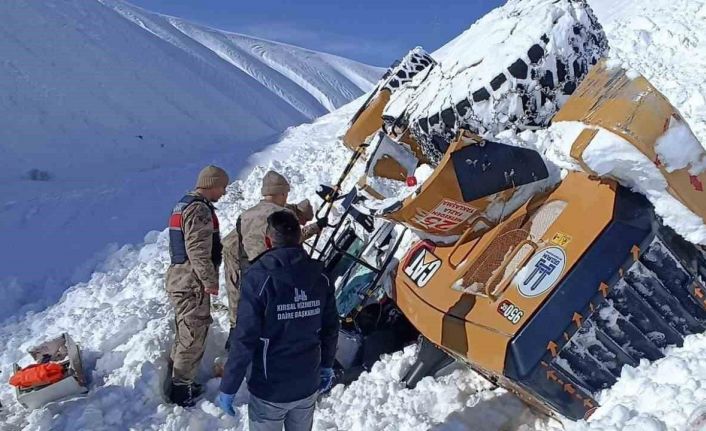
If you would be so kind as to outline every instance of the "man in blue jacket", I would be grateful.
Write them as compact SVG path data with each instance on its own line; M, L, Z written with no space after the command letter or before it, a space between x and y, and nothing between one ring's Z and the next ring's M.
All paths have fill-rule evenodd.
M301 245L301 229L295 216L288 211L278 211L268 217L266 235L267 251L258 257L244 275L238 311L238 323L231 335L229 357L226 364L217 402L226 413L234 416L233 399L245 376L248 366L252 366L248 384L250 398L248 411L251 430L279 431L284 427L288 431L312 430L314 406L320 390L327 391L333 383L332 367L336 350L339 324L332 284L322 272L323 264L310 258Z

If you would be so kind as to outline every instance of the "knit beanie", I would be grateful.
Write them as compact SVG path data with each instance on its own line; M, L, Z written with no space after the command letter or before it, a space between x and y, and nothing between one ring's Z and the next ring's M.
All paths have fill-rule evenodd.
M290 186L286 178L280 174L274 171L270 170L265 175L263 179L261 191L262 196L269 196L281 194L287 194L290 190Z
M297 210L303 217L307 221L313 220L314 216L313 207L308 199L304 199L296 205Z
M196 188L207 189L218 187L226 187L229 182L229 178L226 172L221 168L211 165L209 165L202 169L197 179Z

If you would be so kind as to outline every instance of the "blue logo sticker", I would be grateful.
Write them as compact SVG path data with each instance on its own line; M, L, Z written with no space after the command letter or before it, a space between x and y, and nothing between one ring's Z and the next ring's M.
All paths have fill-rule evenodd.
M513 281L517 286L520 293L526 297L535 297L540 295L551 289L559 279L563 272L566 260L566 256L564 250L559 247L550 247L539 251L533 256L525 267L518 273Z

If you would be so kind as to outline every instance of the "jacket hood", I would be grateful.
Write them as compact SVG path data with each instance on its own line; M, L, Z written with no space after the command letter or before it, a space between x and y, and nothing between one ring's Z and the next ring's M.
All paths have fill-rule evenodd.
M308 284L315 281L321 275L321 270L320 263L311 259L301 246L295 246L272 249L261 255L252 266L266 271L269 276L276 280L289 284Z

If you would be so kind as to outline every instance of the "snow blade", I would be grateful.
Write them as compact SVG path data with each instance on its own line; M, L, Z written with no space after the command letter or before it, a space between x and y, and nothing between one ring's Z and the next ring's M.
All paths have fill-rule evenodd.
M706 153L681 115L661 93L642 76L624 70L620 67L612 67L606 60L602 60L593 68L580 86L553 120L555 124L563 122L582 122L585 126L583 132L571 147L571 156L580 163L584 171L595 174L584 159L584 154L594 141L599 129L610 132L628 143L650 160L665 178L669 193L706 223L706 195L703 188L706 183L706 173L700 161L706 160ZM676 155L667 149L669 142L679 142Z

